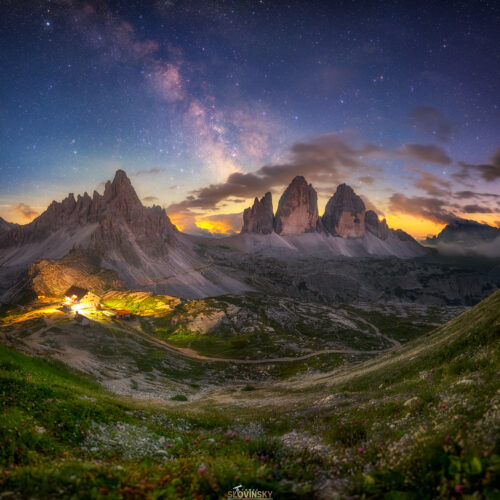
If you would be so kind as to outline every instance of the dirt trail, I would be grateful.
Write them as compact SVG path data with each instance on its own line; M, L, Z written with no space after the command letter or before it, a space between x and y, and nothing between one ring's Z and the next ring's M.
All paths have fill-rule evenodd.
M397 347L400 343L394 344L398 341L393 341L394 346L386 349L376 350L336 349L327 349L315 351L304 355L293 357L266 358L262 359L242 359L228 358L212 357L201 355L192 349L179 347L170 344L160 339L154 337L146 333L140 328L125 329L113 324L115 328L127 333L138 333L144 338L170 351L191 358L211 362L233 363L240 364L261 364L299 361L323 354L379 354L387 352Z
M137 334L146 340L159 346L175 354L179 354L187 358L210 362L242 364L263 364L282 363L300 361L324 354L349 354L353 355L380 354L388 352L400 346L399 342L381 333L379 329L374 325L363 319L358 317L359 320L374 330L375 335L385 339L394 345L390 348L374 350L340 349L322 349L298 356L292 356L273 358L250 359L227 358L204 356L192 349L175 346L148 334L138 324L127 328L114 321L111 324L106 321L89 318L91 323L94 322L108 326L128 334ZM29 336L33 339L39 339L41 335L51 328L57 323L45 314L44 319L46 326Z
M370 327L374 330L376 336L383 338L389 342L392 343L394 347L400 346L401 344L399 341L384 334L373 324L362 318L362 317L358 316L357 318L360 322L365 324Z

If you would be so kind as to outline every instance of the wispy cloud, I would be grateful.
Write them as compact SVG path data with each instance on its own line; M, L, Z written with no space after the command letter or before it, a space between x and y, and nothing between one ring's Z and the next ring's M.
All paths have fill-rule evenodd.
M39 215L39 213L29 205L21 202L22 203L20 203L16 205L12 205L11 208L13 211L25 219L29 221L33 220L33 219Z
M390 197L389 204L389 208L391 212L398 213L407 214L423 218L439 224L447 224L459 218L449 209L446 201L442 199L433 197L413 196L409 197L401 193L395 193Z
M463 162L458 162L462 169L459 173L455 174L455 177L459 180L463 180L465 181L471 177L471 174L476 173L486 182L494 182L500 180L500 149L499 147L490 159L490 163L482 164L476 164L476 165Z
M451 123L441 112L434 108L429 106L420 106L412 109L410 113L410 123L418 130L439 140L440 141L449 142L452 131L452 127Z
M424 191L431 196L448 196L450 193L451 183L432 173L425 170L421 167L417 166L407 166L406 170L418 174L418 176L413 183L416 188Z
M382 173L381 167L365 162L363 157L380 153L382 149L375 145L369 144L358 146L353 145L345 138L336 134L329 134L308 142L299 142L292 146L289 159L286 163L262 166L253 173L234 172L229 175L225 182L210 185L193 191L184 201L172 205L167 209L175 211L193 208L206 209L216 208L218 203L229 197L235 197L248 198L258 196L267 191L286 185L297 175L305 175L309 181L334 186L353 173Z
M433 144L418 144L410 143L402 146L398 151L399 155L404 158L413 159L426 163L430 163L444 165L448 165L452 163L452 159L448 155L440 146Z
M162 173L166 171L166 169L157 167L153 167L151 168L132 172L131 175L136 177L145 176L156 175Z

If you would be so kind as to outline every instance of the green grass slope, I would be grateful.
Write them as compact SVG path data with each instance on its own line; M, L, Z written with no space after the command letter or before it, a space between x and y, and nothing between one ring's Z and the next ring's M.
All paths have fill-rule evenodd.
M444 326L393 351L357 365L340 368L328 374L304 376L297 380L258 386L253 390L226 387L198 402L175 401L162 406L121 398L106 392L91 381L69 372L64 366L28 357L0 345L0 493L7 498L223 498L236 485L273 491L273 498L474 498L500 499L500 291Z

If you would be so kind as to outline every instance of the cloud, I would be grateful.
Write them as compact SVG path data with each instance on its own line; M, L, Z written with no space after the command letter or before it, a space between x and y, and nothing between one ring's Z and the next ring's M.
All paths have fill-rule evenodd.
M475 204L470 204L463 206L461 210L465 213L495 213L492 209L488 207Z
M477 172L484 181L489 182L493 182L500 179L500 147L490 159L490 163L475 165L463 162L459 162L459 164L462 168L461 172L453 175L457 178L465 180L470 177L471 172Z
M238 213L220 214L201 217L196 219L196 226L203 231L207 231L212 236L226 236L236 234L240 232L243 223L242 216L242 212Z
M409 143L404 145L398 150L399 156L406 158L414 159L422 162L446 165L450 164L452 160L441 147L433 144L424 145L420 144Z
M375 178L371 176L361 176L357 178L359 181L365 184L371 185L375 182Z
M184 201L170 206L167 210L178 211L192 208L211 209L216 208L217 204L228 197L253 198L273 189L287 185L296 175L304 175L311 182L333 185L337 184L355 172L364 172L379 173L383 170L378 166L366 163L362 158L366 156L379 154L383 149L378 146L368 144L358 147L351 144L342 136L335 134L329 134L308 142L299 142L293 145L290 150L289 161L285 163L263 166L253 173L233 172L227 177L225 182L214 184L193 191Z
M362 194L358 195L360 196L364 203L366 208L366 210L371 210L377 213L377 215L384 217L385 216L384 212L374 205L368 197Z
M142 201L147 202L154 202L159 200L159 198L155 196L147 196L143 198L142 197Z
M149 169L136 171L131 173L131 176L139 177L140 176L156 175L165 172L165 168L153 167Z
M444 142L448 142L450 139L452 128L451 124L443 114L434 108L429 106L420 106L414 108L410 113L410 123L418 130L428 135L431 135L437 139Z
M465 191L459 191L454 193L453 196L456 198L460 199L481 198L490 198L495 199L500 198L500 194L488 193L484 193L476 192L468 190L463 190Z
M24 218L31 221L33 219L39 215L39 213L27 204L21 202L20 204L14 205L11 206L11 209L20 215Z
M210 215L206 215L196 212L182 211L184 212L170 212L169 216L173 223L182 231L189 234L207 237L223 237L239 233L242 226L242 212L236 213Z
M389 208L392 212L403 213L423 218L439 224L447 224L460 218L451 212L445 200L439 198L416 196L408 197L401 193L394 193L389 200Z
M413 181L415 187L424 191L431 196L444 196L449 194L451 185L450 182L446 181L435 175L417 166L407 166L406 170L417 173L419 177Z
M472 246L468 246L455 243L446 243L440 242L437 247L439 252L445 255L453 256L476 255L491 258L500 258L500 236L492 241L486 242L482 242Z

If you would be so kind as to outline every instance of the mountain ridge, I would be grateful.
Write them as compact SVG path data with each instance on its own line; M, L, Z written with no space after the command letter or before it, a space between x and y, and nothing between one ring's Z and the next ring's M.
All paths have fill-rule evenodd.
M345 239L365 239L370 234L383 241L397 239L402 242L411 243L414 250L420 247L420 251L414 251L412 256L424 255L426 251L412 236L400 229L396 230L389 228L385 219L380 221L377 214L372 210L367 210L361 197L357 195L351 187L344 183L340 184L326 205L324 214L319 217L316 191L306 180L303 176L296 176L282 194L276 213L272 220L272 195L268 192L260 201L256 197L252 207L247 208L243 213L243 226L240 234L261 234L268 235L274 233L283 237L294 236L310 233L324 234ZM397 252L388 252L389 255L397 255ZM365 254L370 255L369 249ZM271 218L273 223L271 228Z

